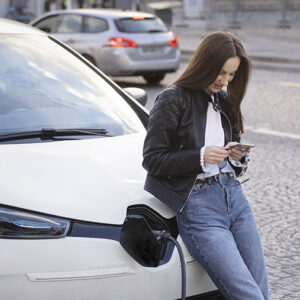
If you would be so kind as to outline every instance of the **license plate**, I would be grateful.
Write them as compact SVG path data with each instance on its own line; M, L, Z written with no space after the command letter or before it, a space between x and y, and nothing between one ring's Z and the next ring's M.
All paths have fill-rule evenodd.
M143 52L146 53L154 53L161 52L163 48L159 46L144 46L143 48Z

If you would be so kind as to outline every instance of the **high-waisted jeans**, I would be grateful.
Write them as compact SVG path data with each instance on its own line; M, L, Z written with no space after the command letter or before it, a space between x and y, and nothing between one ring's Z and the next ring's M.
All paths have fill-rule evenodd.
M251 300L272 299L269 293L267 275L260 238L252 211L239 183L236 179L224 175L220 177L220 181L209 184L200 183L195 185L183 211L177 214L177 218L180 234L184 242L191 254L205 269L215 284L226 299Z

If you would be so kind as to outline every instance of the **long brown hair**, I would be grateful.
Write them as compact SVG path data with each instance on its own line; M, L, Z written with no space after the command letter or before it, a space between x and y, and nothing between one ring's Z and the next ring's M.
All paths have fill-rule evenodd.
M216 80L223 66L228 59L237 56L240 58L240 65L233 79L227 87L227 92L230 100L233 105L234 112L237 119L240 132L243 133L243 118L240 106L245 95L252 68L251 63L240 40L233 34L229 32L223 32L214 32L203 38L203 39L194 53L188 65L182 74L173 84L179 85L194 90L205 89Z

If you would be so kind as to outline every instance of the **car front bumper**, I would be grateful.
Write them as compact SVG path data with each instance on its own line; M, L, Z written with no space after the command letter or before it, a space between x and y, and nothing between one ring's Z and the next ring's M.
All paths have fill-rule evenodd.
M42 299L46 300L61 299L102 299L108 300L123 299L137 300L142 299L157 299L171 300L180 298L181 279L180 262L178 254L175 250L170 260L164 265L154 268L146 268L141 266L132 259L120 245L118 241L103 239L67 237L59 239L35 240L1 239L2 254L0 260L1 267L0 276L1 299ZM205 271L192 259L187 257L186 263L187 267L187 296L200 295L207 293L216 289Z

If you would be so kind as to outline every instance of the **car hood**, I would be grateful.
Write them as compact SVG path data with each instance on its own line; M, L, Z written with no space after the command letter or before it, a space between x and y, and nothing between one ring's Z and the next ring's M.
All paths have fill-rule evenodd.
M146 173L142 166L142 150L145 134L134 134L117 137L97 138L93 139L30 144L18 144L0 145L0 179L1 203L7 205L72 219L112 224L122 224L124 220L128 206L141 203L150 206L164 216L168 218L174 216L174 212L143 189Z

